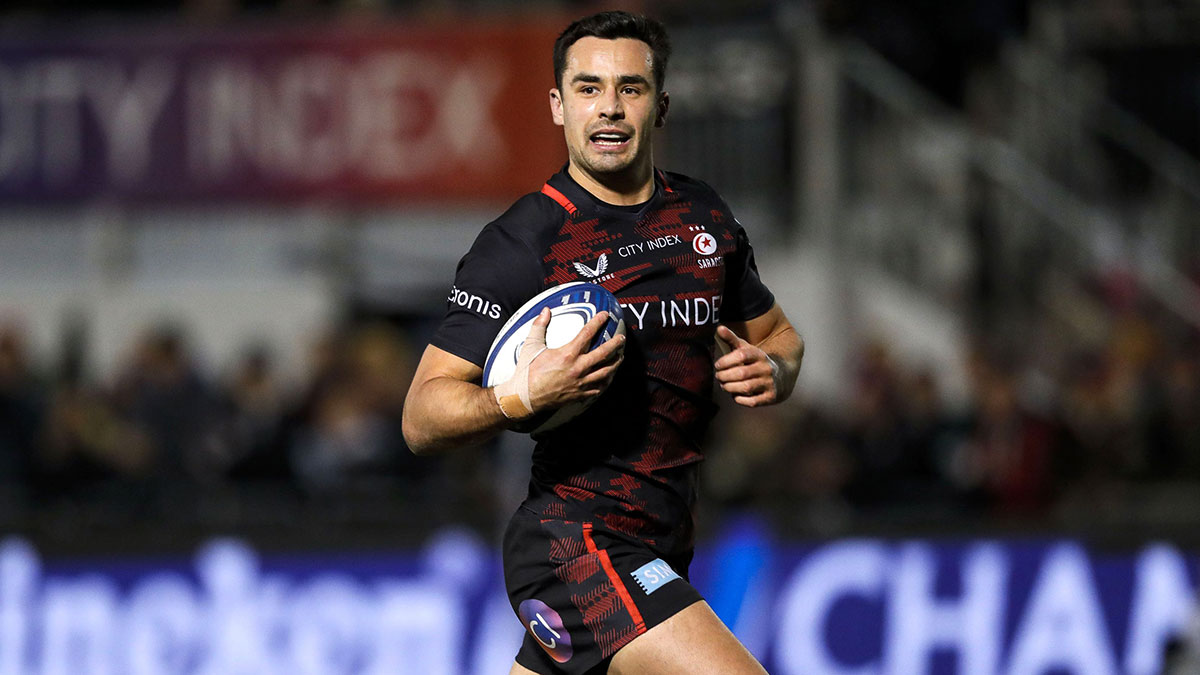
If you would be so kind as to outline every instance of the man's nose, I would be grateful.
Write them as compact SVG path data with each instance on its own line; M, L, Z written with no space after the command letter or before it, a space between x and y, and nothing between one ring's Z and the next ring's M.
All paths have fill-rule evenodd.
M603 95L600 107L600 116L608 119L623 119L624 115L622 102L617 90L611 89Z

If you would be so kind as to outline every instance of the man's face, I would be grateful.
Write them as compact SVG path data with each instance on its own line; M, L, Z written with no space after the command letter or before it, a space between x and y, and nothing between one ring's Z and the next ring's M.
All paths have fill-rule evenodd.
M647 44L639 40L624 38L611 40L585 36L568 49L561 89L551 90L551 108L555 123L563 127L570 160L577 167L598 178L652 165L651 138L653 127L662 126L667 111L667 98L655 86L652 68L652 51Z

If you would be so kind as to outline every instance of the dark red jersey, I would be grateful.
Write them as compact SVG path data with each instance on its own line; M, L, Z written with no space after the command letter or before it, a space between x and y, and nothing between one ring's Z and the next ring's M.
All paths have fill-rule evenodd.
M552 286L576 280L600 284L615 294L622 304L628 335L624 361L609 389L583 414L559 428L536 437L530 492L523 506L543 518L585 522L635 538L667 556L689 551L693 544L692 508L696 497L696 463L702 459L701 443L716 407L712 400L715 329L718 323L753 319L770 309L775 299L760 280L747 236L722 199L706 184L679 174L656 172L656 189L649 202L628 208L601 203L563 171L554 175L540 192L526 195L498 219L487 225L459 264L447 314L431 343L482 367L493 338L510 315L528 299Z

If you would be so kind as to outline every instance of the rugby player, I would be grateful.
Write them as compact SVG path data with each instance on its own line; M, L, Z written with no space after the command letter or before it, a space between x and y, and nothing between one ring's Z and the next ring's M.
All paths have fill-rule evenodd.
M694 513L702 438L716 407L712 400L714 379L741 406L777 404L791 393L801 362L804 344L760 279L746 233L721 198L704 182L655 168L652 155L653 130L664 126L670 102L663 83L671 48L659 22L622 12L606 12L572 22L554 45L555 86L548 92L551 117L564 131L569 163L539 190L525 196L483 230L459 264L447 314L420 361L404 410L404 435L413 452L424 454L483 441L521 420L574 401L595 400L588 410L564 426L537 435L528 496L510 521L503 543L506 591L526 633L511 673L730 674L765 672L687 581L694 545ZM607 318L602 312L570 344L551 350L540 344L550 312L537 317L511 382L491 389L479 385L489 346L504 322L522 303L551 286L580 280L600 284L620 298L628 330L589 352L585 349Z

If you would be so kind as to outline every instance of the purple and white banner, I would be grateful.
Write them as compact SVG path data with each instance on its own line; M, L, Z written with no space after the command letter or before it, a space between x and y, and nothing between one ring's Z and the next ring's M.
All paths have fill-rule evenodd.
M432 538L422 550L382 554L267 555L235 540L215 540L191 556L45 560L23 540L9 539L0 546L0 675L178 675L365 674L478 675L507 672L523 632L503 593L497 554L471 534L447 530ZM1197 557L1160 543L1118 554L1093 552L1076 542L930 541L845 540L819 544L783 544L736 532L700 551L691 577L716 610L774 674L882 675L902 673L1148 675L1159 672L1165 640L1182 630L1195 609Z

